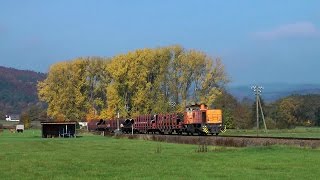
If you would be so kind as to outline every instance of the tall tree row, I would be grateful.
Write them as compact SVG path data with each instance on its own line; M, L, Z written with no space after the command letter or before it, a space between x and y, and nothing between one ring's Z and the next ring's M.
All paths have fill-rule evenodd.
M163 48L149 49L143 49L116 56L112 58L102 58L96 57L84 58L80 58L70 61L57 63L51 66L47 78L38 84L38 93L40 100L47 102L48 106L47 114L54 119L60 121L77 121L85 119L89 120L101 118L114 118L118 111L122 117L132 117L140 114L157 113L162 113L183 110L186 104L194 102L198 103L202 102L211 105L220 93L222 88L228 81L222 62L218 59L213 59L202 52L191 50L186 50L179 46L172 46Z

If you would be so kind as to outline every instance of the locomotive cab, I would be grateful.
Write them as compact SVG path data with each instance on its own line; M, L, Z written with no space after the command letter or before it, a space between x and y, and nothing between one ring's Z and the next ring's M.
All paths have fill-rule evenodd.
M184 124L199 124L206 123L207 116L206 112L207 110L207 106L204 104L194 104L196 105L187 106L186 109L185 115Z

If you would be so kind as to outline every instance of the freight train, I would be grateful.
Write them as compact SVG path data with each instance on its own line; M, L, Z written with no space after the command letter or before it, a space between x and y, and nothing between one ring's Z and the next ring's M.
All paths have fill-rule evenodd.
M108 120L92 121L88 123L88 129L91 130L115 132L118 130L123 133L142 133L173 134L183 134L192 135L196 134L201 135L217 135L225 130L222 119L222 111L219 109L210 109L204 104L195 104L186 107L184 113L153 114L143 115L138 116L132 119L116 119Z

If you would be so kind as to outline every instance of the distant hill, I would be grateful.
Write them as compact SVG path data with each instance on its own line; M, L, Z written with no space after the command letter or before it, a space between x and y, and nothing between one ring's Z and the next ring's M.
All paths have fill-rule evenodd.
M19 70L12 68L8 68L0 66L0 113L4 114L18 114L24 109L38 102L37 93L37 82L46 78L46 74L27 70Z
M261 84L264 88L262 94L262 98L267 102L272 102L279 99L290 95L297 94L303 95L310 94L320 94L320 84L295 84L275 83L273 84L271 83L267 84ZM252 90L251 89L251 85L242 85L238 86L229 86L228 89L229 92L238 99L241 100L244 98L254 99L254 95Z

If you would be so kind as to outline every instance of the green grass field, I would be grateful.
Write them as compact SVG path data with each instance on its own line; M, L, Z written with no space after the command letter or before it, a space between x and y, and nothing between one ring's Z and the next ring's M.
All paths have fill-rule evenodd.
M320 138L320 128L318 127L297 127L293 129L275 129L267 130L267 133L262 129L259 130L259 136L264 136L283 137L292 137L311 138ZM238 135L251 136L255 136L257 135L257 131L255 130L246 130L238 129L240 130L232 129L227 129L227 131L222 135Z
M235 148L215 147L208 147L209 152L197 153L198 145L171 144L140 140L122 139L118 139L110 137L105 137L86 134L79 138L63 139L41 139L39 130L29 130L22 134L11 133L6 130L0 133L0 178L3 179L316 179L320 177L320 172L318 169L320 162L320 150L278 146L264 147Z

